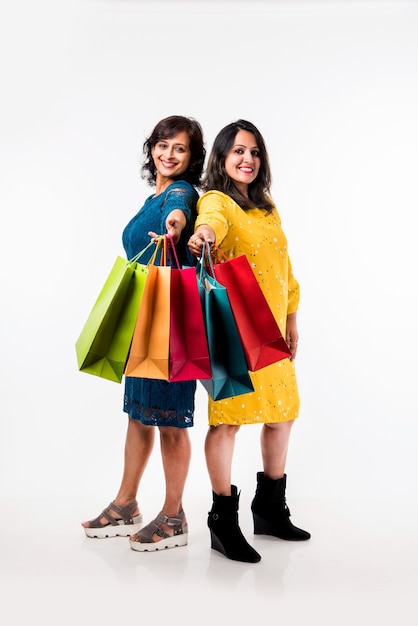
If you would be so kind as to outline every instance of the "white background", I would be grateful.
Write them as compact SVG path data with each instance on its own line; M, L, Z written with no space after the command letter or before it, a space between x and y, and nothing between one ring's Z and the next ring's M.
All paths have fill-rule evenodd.
M143 141L159 119L175 113L194 117L203 125L208 152L218 130L240 117L256 123L266 140L273 172L273 193L288 239L294 271L301 285L299 328L301 337L297 363L302 412L292 434L287 470L291 500L385 501L402 510L401 502L416 501L418 414L417 389L417 260L416 228L418 152L418 2L384 1L158 2L89 0L76 2L14 2L1 7L0 31L1 84L0 117L1 152L0 463L1 497L5 502L39 500L64 508L75 524L98 513L116 493L121 476L126 417L122 410L123 386L78 372L74 344L115 257L123 252L120 233L151 191L139 177ZM192 431L193 459L184 501L211 499L204 461L203 442L206 429L206 394L199 384L195 425ZM249 499L260 463L257 427L247 426L238 435L232 479ZM157 510L164 492L159 451L156 445L141 491L149 509Z

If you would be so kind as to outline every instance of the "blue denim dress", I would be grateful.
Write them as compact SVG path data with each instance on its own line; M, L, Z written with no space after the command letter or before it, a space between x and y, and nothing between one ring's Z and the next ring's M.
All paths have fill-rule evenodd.
M132 258L147 246L150 240L149 231L161 234L166 233L165 222L168 214L175 209L182 210L186 218L186 225L175 249L181 265L195 265L196 260L189 252L187 242L192 234L196 215L197 192L187 181L175 181L159 196L150 195L139 212L132 218L123 231L122 239L127 258ZM124 410L133 419L139 420L146 425L184 428L193 426L196 381L191 381L170 383L166 381L131 377L125 377ZM153 252L152 247L140 259L140 263L147 263Z

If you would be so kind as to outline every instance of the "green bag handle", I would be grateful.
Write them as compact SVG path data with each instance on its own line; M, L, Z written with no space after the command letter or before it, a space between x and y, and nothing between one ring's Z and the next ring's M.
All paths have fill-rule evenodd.
M132 263L137 262L140 258L151 245L156 244L155 249L147 264L147 266L155 264L156 257L159 249L162 249L161 265L166 267L167 263L168 253L174 259L177 269L181 268L172 236L168 234L163 235L159 235L151 240L149 244L141 251L127 262Z
M136 263L145 252L153 245L155 245L155 249L147 264L147 266L154 264L159 249L161 248L162 242L165 236L160 234L157 238L152 238L146 247L142 250L136 255L126 262L129 263Z

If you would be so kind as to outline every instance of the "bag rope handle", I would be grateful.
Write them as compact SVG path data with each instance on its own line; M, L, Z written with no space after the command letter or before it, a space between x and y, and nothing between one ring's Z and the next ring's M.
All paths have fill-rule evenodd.
M211 256L210 246L207 242L203 242L202 251L202 255L200 261L199 282L202 283L204 276L205 271L211 278L215 278L213 266L213 262Z
M172 263L173 262L173 257L175 262L177 270L178 269L182 269L181 268L178 257L175 247L174 241L172 235L168 234L164 236L167 240L169 245L168 246L168 253L171 258Z
M212 259L216 262L221 263L225 261L229 261L229 259L221 249L214 243L212 243L210 250L211 255ZM220 259L216 255L216 254L219 254L224 258Z
M132 263L137 262L140 258L151 246L154 242L154 240L151 240L146 247L133 257L127 261L129 262L127 263Z
M155 264L158 252L161 248L161 254L160 265L166 266L167 264L168 254L174 262L179 270L181 268L172 235L166 234L152 238L145 248L126 262L133 263L137 262L144 253L153 245L155 245L155 249L148 262L147 266Z
M157 238L153 238L150 243L152 243L156 244L155 249L152 255L147 264L147 266L155 264L157 255L161 247L162 249L162 257L164 253L164 247L162 247L163 240L164 236L159 234Z

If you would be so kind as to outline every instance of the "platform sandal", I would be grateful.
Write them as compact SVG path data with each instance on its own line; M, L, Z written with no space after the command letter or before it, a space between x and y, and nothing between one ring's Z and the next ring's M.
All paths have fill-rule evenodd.
M142 513L133 517L133 513L138 504L136 500L123 506L116 505L114 501L109 504L97 518L88 522L89 526L84 528L87 537L92 538L110 538L118 536L127 537L138 532L142 528L143 522ZM110 510L116 514L116 517L111 515ZM101 518L105 518L107 522L103 523Z
M176 517L166 517L161 511L154 520L135 534L130 537L129 541L130 547L134 550L142 552L162 550L168 548L179 547L187 545L188 535L188 527L185 516L183 509ZM160 539L154 540L156 534ZM167 527L166 531L163 527Z

